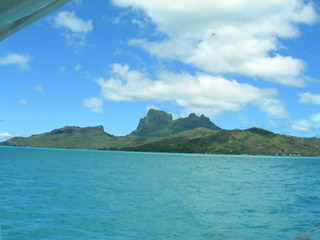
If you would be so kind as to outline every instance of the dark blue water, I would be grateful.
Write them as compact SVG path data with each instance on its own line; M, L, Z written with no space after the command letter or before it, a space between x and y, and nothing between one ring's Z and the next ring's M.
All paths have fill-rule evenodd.
M68 150L20 148L0 147L0 220L1 228L0 239L5 240L75 239L150 240L175 239L179 240L226 239L260 239L264 240L291 239L320 239L320 173L320 158L297 158L229 156L132 153Z

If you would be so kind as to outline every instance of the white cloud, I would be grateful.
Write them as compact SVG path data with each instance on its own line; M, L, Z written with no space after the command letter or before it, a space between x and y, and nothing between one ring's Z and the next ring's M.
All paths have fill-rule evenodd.
M19 99L21 100L13 101L12 104L16 104L23 105L27 104L29 102L25 99Z
M78 65L74 66L74 70L76 71L80 71L82 67L79 63Z
M311 125L309 121L305 119L302 120L294 121L291 127L294 130L302 132L307 132L311 131Z
M273 98L261 98L255 103L258 108L267 113L270 117L277 118L284 118L288 117L288 114L286 110L285 111L284 103L281 101L277 99Z
M24 71L25 70L30 70L29 63L31 60L30 56L26 55L26 54L8 53L8 54L2 57L0 57L0 65L7 65L14 64L18 65L20 69Z
M320 94L313 94L309 92L307 92L299 94L300 100L301 103L305 103L314 104L320 105Z
M219 76L215 77L204 74L200 74L193 76L186 73L176 74L165 72L160 73L157 80L150 79L147 75L135 70L130 70L128 65L113 64L111 72L112 77L108 79L100 78L95 80L101 88L101 96L105 99L115 101L148 101L152 100L161 101L168 101L183 107L188 113L192 112L214 116L220 114L225 111L240 111L249 103L254 103L258 104L260 109L268 114L272 117L284 117L285 111L282 107L281 102L275 98L278 92L274 89L261 89L248 84L242 84L234 80L228 80ZM273 104L268 107L262 104L260 99L265 99L269 104Z
M37 85L35 86L34 87L34 88L37 92L42 93L44 92L44 90L42 86L41 85Z
M201 2L193 0L179 0L175 1L165 0L113 0L114 4L123 7L131 7L135 9L144 10L157 26L159 30L167 36L166 40L152 42L146 39L132 39L129 44L141 47L157 57L177 60L197 67L213 74L232 73L261 78L269 81L291 86L301 87L305 85L305 78L303 74L305 69L305 63L301 60L288 56L282 56L274 53L281 47L279 43L279 38L291 38L299 36L299 24L312 24L316 22L317 15L311 3L306 3L302 0L271 0L267 1L235 0L231 1L219 0L202 0Z
M6 133L0 133L0 139L3 138L10 138L15 136L11 134L4 132Z
M64 11L62 11L57 13L57 14L54 18L54 27L56 28L63 29L62 34L70 45L76 47L83 47L87 45L86 40L87 34L93 30L93 27L92 20L84 20L76 15L74 12Z
M86 98L88 99L84 99L83 102L84 106L90 108L92 112L100 113L104 113L105 111L103 109L103 99L97 98Z
M320 128L320 113L318 114L314 114L310 116L310 119L313 124L314 127L319 128Z
M292 129L297 131L304 132L308 132L313 131L320 128L320 113L318 114L314 114L305 119L300 120L296 121L295 120L291 126Z
M133 19L130 21L134 24L135 24L140 27L143 28L145 27L145 23L142 21L137 19Z
M311 115L311 119L312 121L320 123L320 112L319 114L315 114Z

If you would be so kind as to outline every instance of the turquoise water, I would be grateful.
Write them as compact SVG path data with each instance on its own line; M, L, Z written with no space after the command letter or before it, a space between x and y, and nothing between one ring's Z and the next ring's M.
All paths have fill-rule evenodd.
M266 240L307 238L320 239L320 195L320 158L292 158L167 154L133 153L69 150L21 148L0 147L0 219L2 240L41 240L45 239L74 240L84 239L139 240L185 239L189 240L216 239L259 239Z

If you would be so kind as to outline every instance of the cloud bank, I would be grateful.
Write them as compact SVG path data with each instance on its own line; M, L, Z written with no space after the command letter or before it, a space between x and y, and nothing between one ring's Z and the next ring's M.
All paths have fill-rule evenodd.
M277 118L282 118L288 116L281 101L277 99L277 90L266 88L258 88L248 84L238 82L234 80L228 80L222 77L216 76L215 77L205 74L197 74L195 77L187 73L176 74L167 72L159 72L157 79L151 79L147 74L134 70L130 70L129 65L113 64L110 73L111 77L107 79L101 78L96 79L96 83L100 86L101 90L100 94L104 99L114 101L168 101L183 107L186 112L192 112L214 116L218 115L225 111L240 111L248 104L252 103L272 117Z
M113 0L114 4L121 7L128 7L145 12L165 37L158 40L151 41L147 39L131 39L129 44L140 47L159 58L176 60L189 64L212 74L239 74L289 86L302 87L306 84L304 73L306 67L304 61L290 56L283 56L279 52L282 48L280 39L299 37L299 24L314 24L318 17L312 3L301 0L272 0L266 1L234 0L230 1L220 0L205 0L201 1L191 0L178 0L174 1L164 0Z

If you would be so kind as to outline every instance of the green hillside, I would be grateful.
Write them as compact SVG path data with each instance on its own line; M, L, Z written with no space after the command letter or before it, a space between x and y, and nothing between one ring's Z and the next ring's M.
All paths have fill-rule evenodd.
M215 130L217 131L199 128L172 135L167 137L160 138L154 141L136 146L124 148L125 150L136 151L165 152L194 153L219 154L269 155L278 156L320 156L320 139L316 138L301 138L276 134L262 129L254 128L246 130Z
M25 138L21 137L15 137L2 143L2 145L24 146L35 147L61 148L90 149L97 149L105 147L105 142L113 142L116 138L109 134L105 133L102 126L97 127L88 127L84 128L76 127L66 127L54 130L50 132L42 134L34 135L30 137Z
M13 138L1 143L0 145L58 148L90 149L109 150L132 151L157 152L194 153L215 154L236 154L259 155L290 156L320 156L320 138L302 138L276 134L266 130L258 128L252 128L245 130L225 130L221 129L212 123L209 118L202 115L198 118L195 114L191 114L186 118L182 118L175 120L172 119L172 115L162 111L150 110L145 118L141 119L136 130L127 136L119 137L113 136L105 132L102 126L81 128L79 127L66 127L54 130L50 132L31 136L26 138L18 137Z

